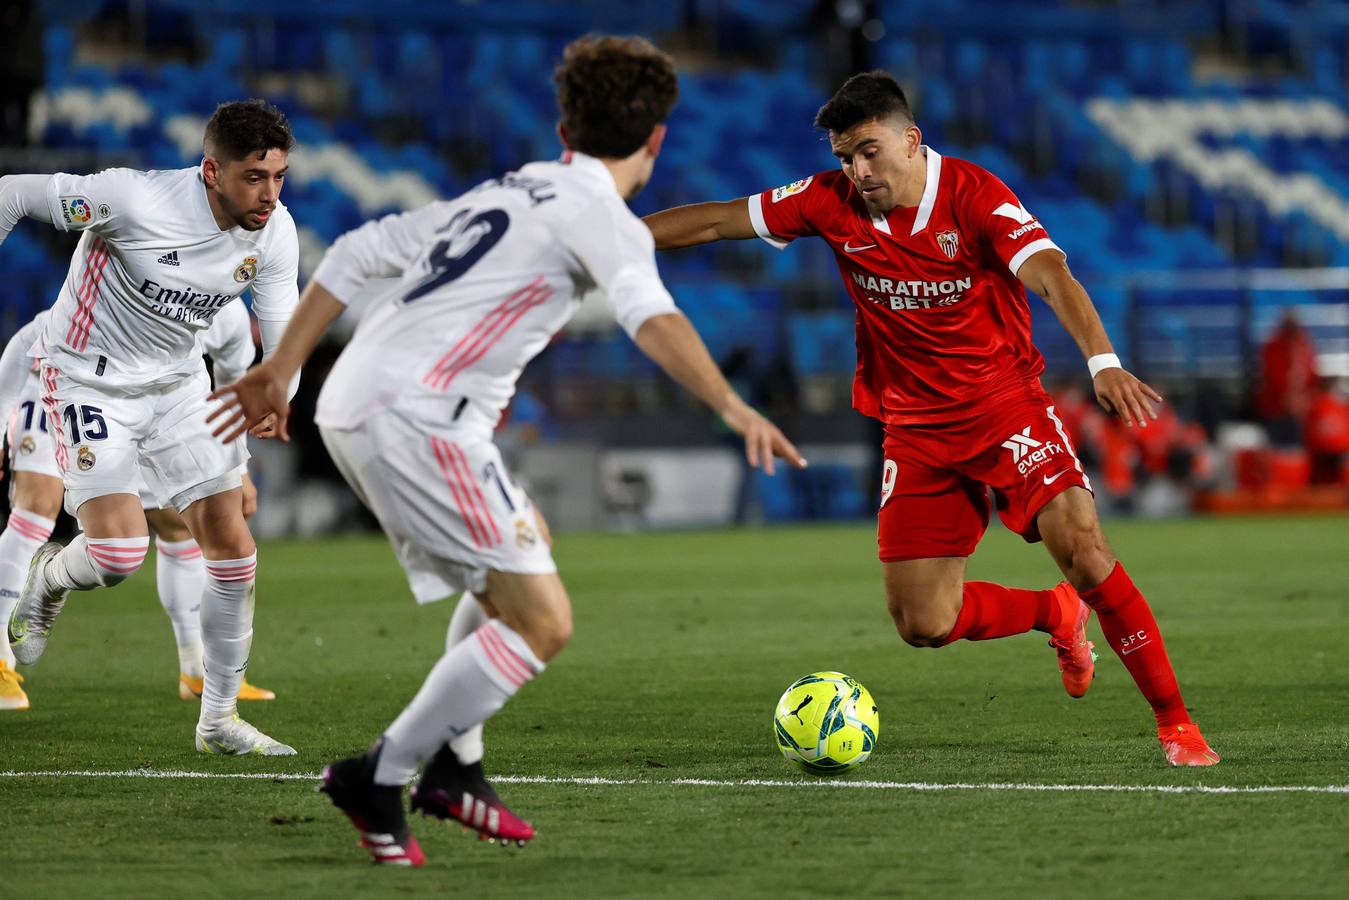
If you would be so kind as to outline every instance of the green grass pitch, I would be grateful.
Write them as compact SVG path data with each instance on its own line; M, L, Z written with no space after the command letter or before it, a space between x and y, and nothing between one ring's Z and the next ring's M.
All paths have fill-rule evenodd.
M1349 793L1086 792L829 786L787 767L774 746L770 718L778 694L799 675L834 668L857 677L875 694L883 720L876 754L842 782L1195 786L1349 785L1349 517L1111 523L1107 533L1157 611L1192 712L1225 760L1217 769L1175 771L1164 765L1147 708L1114 654L1104 651L1092 691L1078 702L1064 696L1043 635L920 651L900 642L885 612L870 526L634 535L562 535L555 553L577 610L574 643L487 726L487 770L495 775L609 779L619 783L507 783L502 796L540 829L531 847L503 850L426 819L411 823L429 858L424 870L376 870L356 846L354 831L306 779L166 779L56 775L0 777L0 857L6 895L29 897L409 897L1262 896L1345 896L1349 891ZM27 672L32 711L0 715L0 769L23 773L74 770L313 774L328 760L364 748L412 695L441 651L450 605L415 606L384 542L374 538L264 544L250 679L278 691L277 702L245 705L244 715L300 752L287 760L205 758L191 748L196 704L178 701L172 632L155 599L152 565L117 590L71 597L45 659ZM1038 587L1058 579L1046 553L995 529L971 561L970 577ZM792 784L735 785L755 778Z

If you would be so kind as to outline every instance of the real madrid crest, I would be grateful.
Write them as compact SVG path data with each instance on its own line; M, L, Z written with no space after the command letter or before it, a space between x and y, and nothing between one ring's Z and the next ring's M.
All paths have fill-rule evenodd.
M959 239L957 231L951 230L936 233L935 238L943 252L949 259L955 259L958 251L958 243Z
M535 530L533 526L523 519L517 519L515 523L516 527L516 541L519 548L527 550L533 547L536 543L538 538Z
M242 264L235 269L234 274L234 280L239 283L247 284L256 278L257 272L257 257L250 256L245 258Z
M19 446L19 454L26 455L33 453L36 449L36 443L34 439L31 435L25 435Z
M78 468L82 471L87 471L93 468L96 462L96 455L86 446L80 446L77 452L77 462Z

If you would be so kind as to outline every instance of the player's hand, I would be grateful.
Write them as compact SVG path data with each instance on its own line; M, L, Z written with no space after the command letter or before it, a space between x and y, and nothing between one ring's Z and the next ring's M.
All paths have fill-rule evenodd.
M208 423L217 423L212 434L228 444L253 427L263 425L270 417L274 417L275 434L284 442L290 441L287 426L289 403L287 396L289 378L275 372L266 361L249 370L238 382L216 389L209 397L222 402L207 418Z
M1154 420L1159 416L1152 403L1163 403L1163 397L1152 388L1122 368L1108 368L1099 372L1094 379L1094 387L1098 401L1107 412L1117 416L1129 427L1146 427L1149 419Z
M245 473L242 477L242 508L243 516L247 519L256 514L258 507L258 491L249 474Z
M774 456L785 459L798 468L805 468L808 464L796 448L773 423L736 397L727 410L722 411L721 415L727 426L744 438L746 457L751 467L760 468L770 476L775 474Z
M274 414L269 414L261 422L250 429L249 434L254 437L262 439L270 439L275 437L279 434L277 418Z

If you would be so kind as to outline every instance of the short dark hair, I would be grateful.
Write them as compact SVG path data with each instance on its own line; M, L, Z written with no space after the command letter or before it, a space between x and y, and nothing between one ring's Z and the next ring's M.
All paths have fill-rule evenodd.
M590 36L575 40L566 47L561 63L554 72L561 122L568 148L596 157L625 158L640 148L655 126L665 121L678 98L678 81L672 58L642 37Z
M206 126L204 144L208 153L223 161L235 161L274 149L290 152L295 143L288 120L278 108L261 98L220 103Z
M903 89L891 75L883 70L878 69L852 76L817 113L814 123L816 127L839 134L865 122L889 118L895 115L902 117L908 124L914 124L914 119Z

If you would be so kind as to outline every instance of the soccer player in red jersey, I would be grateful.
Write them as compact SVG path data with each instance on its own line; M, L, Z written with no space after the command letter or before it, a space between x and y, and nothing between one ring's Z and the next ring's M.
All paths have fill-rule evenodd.
M1044 227L997 177L972 163L941 155L924 144L900 85L882 70L850 78L815 117L842 166L747 198L677 207L646 217L660 250L757 236L779 248L798 237L819 236L830 245L855 308L858 358L852 401L858 410L885 423L884 466L877 532L888 606L901 637L913 646L940 647L960 639L987 640L1035 630L1048 633L1069 696L1082 697L1094 676L1094 654L1085 627L1094 610L1103 632L1153 709L1165 758L1173 765L1209 766L1220 761L1186 711L1157 623L1142 594L1113 555L1100 527L1088 479L1040 378L1045 363L1033 344L1026 287L1043 297L1082 350L1101 406L1130 426L1145 427L1161 397L1120 365L1094 306ZM1001 520L1030 543L1043 540L1067 582L1040 592L965 580L966 562L990 521L986 487L992 487Z

